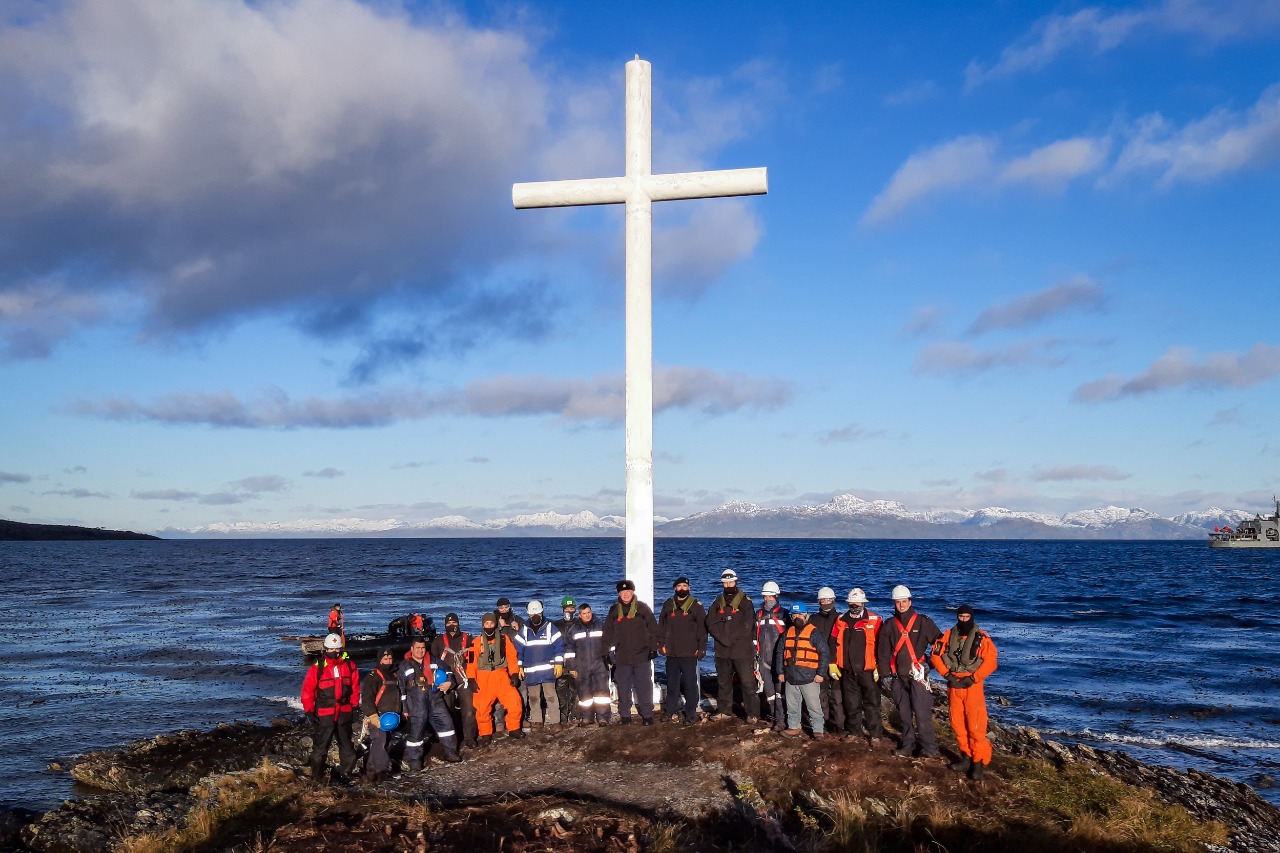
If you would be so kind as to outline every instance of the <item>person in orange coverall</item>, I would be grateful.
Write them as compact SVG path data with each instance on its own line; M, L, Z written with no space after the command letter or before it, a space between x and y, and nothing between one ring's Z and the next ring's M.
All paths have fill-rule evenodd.
M947 679L950 721L962 756L950 765L950 769L968 773L970 779L979 780L992 757L992 748L987 736L988 715L983 686L986 679L998 666L998 650L988 634L977 627L972 606L964 605L957 609L957 624L945 632L933 646L931 660L934 668Z
M482 633L475 637L467 654L467 677L476 686L473 699L480 746L485 746L491 742L493 731L493 710L495 702L501 703L506 712L505 721L508 737L522 739L522 700L516 688L519 682L517 652L510 637L497 630L498 618L490 611L482 617Z

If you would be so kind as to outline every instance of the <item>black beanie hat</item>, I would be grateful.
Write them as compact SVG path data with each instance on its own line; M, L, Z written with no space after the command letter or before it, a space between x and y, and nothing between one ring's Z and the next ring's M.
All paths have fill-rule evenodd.
M974 615L974 610L971 605L965 604L957 608L957 616L964 615L968 615L972 618Z

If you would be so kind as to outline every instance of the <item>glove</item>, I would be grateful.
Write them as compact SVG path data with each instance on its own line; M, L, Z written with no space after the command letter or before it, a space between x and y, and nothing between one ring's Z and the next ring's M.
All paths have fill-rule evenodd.
M520 675L511 675L510 680L511 686L516 688L520 687L521 679Z
M555 664L553 667L553 671L556 678L560 678L562 675L564 670L563 665L559 664Z
M971 676L966 676L958 679L958 683L955 686L962 689L972 687L976 682L975 678Z
M311 725L315 726L319 726L319 717L317 713L313 711L305 713L305 718Z
M655 650L651 650L648 656L651 661L656 659L658 656L658 652Z
M576 680L578 676L578 672L575 670L571 670L569 674L576 682Z
M700 650L696 652L695 656L697 660L702 660L705 658L706 654L705 650Z
M520 679L524 679L526 677L526 673L525 668L521 666L518 669L518 675Z
M840 669L837 664L833 663L829 665L829 672L832 678L838 679L841 677L841 673Z

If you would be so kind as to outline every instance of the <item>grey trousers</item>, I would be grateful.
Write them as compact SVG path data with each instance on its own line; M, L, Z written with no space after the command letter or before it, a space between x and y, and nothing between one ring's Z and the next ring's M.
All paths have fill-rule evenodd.
M821 707L821 685L813 682L801 686L785 681L785 698L788 729L800 729L802 717L801 704L807 707L814 735L824 734L824 720Z
M528 715L527 719L529 723L549 723L558 724L560 720L560 706L555 681L535 684L522 683L520 691L528 707ZM544 713L543 706L544 699L546 704L546 708Z

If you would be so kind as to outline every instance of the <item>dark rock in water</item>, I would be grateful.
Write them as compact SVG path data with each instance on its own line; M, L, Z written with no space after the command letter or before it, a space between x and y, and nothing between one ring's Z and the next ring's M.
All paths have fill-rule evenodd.
M209 732L185 731L136 742L122 749L89 753L76 762L70 772L78 782L97 789L126 793L143 793L185 790L207 775L251 769L265 758L303 764L311 748L310 729L284 721L267 727L245 723L223 724Z
M1260 789L1271 789L1277 787L1277 780L1271 775L1263 773L1254 777L1252 781L1253 787Z
M40 817L39 813L24 809L13 809L11 810L0 810L0 850L6 850L16 846L19 842L22 829L36 820Z

